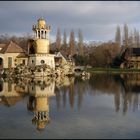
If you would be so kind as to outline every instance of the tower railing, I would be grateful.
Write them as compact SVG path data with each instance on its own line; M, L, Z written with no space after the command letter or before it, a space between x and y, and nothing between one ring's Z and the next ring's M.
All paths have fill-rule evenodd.
M41 29L45 29L49 31L50 29L51 31L51 26L49 24L48 26L44 26L46 27ZM34 30L39 29L38 25L33 25L32 28Z

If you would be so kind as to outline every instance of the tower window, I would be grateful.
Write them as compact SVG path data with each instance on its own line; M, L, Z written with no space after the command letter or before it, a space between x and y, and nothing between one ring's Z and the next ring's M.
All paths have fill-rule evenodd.
M43 60L41 60L41 64L44 64L46 62Z
M45 38L47 38L47 32L45 30Z
M40 31L38 31L38 36L40 39Z
M41 31L41 38L44 38L43 33L43 31Z
M12 57L8 57L8 68L11 68L12 66Z
M25 60L22 60L22 64L25 65Z
M32 65L34 62L34 60L32 60Z

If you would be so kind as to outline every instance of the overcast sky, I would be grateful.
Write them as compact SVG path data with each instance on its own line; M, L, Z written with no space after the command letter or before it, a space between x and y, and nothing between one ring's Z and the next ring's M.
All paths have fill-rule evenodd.
M57 28L60 27L62 35L65 28L67 32L67 36L69 36L69 31L74 28L76 38L78 31L79 27L83 31L84 39L89 41L90 40L105 41L114 39L115 30L117 25L123 26L126 22L132 30L135 26L139 31L140 27L140 2L138 1L132 2L134 1L125 1L121 2L117 1L64 1L22 1L23 2L17 1L0 1L0 34L6 33L12 35L24 35L28 33L32 35L32 25L36 23L38 19L42 16L46 19L47 24L51 25L52 30L50 33L51 40L55 39Z

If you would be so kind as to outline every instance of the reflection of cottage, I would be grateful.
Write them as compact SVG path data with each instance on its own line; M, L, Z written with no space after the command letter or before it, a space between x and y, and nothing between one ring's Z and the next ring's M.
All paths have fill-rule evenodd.
M140 48L129 48L125 49L125 50L123 54L124 58L123 56L124 60L120 67L123 68L129 68L140 69Z
M14 105L19 101L21 101L26 94L27 93L22 92L22 94L20 91L20 93L16 91L16 85L13 81L7 80L9 81L5 81L1 79L0 80L0 104L5 104L3 105L10 106Z
M128 109L129 106L131 106L133 110L133 111L138 110L139 105L139 101L140 87L140 75L138 74L122 74L121 76L123 83L125 93L123 95L123 100L124 106L123 110L125 114L126 113Z
M140 92L140 75L138 74L122 74L121 77L122 78L124 82L123 81L124 88L126 93L132 93L130 94L134 93L135 95L135 93L139 94Z

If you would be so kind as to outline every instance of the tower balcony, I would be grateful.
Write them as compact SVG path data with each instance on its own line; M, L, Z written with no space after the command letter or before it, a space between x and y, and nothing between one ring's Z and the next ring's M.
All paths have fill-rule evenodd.
M50 31L51 30L51 26L50 25L46 26L43 28L39 28L38 25L33 25L32 28L33 31L40 30L40 29L44 29Z

